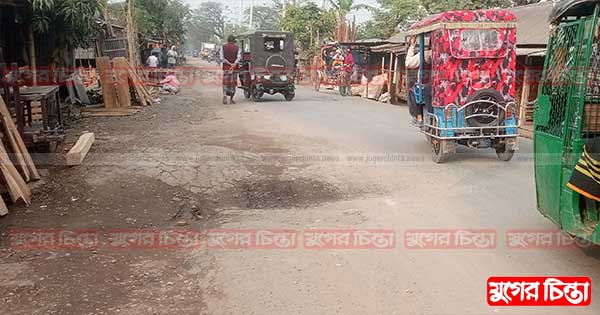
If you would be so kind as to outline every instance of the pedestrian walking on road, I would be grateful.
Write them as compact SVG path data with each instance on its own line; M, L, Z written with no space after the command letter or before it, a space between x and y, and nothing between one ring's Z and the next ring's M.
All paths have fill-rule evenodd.
M241 50L236 44L235 36L231 35L228 38L227 43L223 45L220 51L220 60L222 61L223 79L223 104L227 104L228 100L228 96L230 104L235 104L233 99L237 88L237 75L238 65L241 59Z

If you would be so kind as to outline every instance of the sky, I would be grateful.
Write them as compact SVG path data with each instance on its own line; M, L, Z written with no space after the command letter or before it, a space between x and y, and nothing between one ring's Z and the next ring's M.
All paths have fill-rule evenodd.
M239 21L240 17L240 12L249 7L251 0L215 0L222 3L231 9L230 12L226 12L226 14L230 19L232 21ZM356 16L357 23L363 22L369 19L370 15L369 11L363 10L359 10L361 11L351 13L349 16L351 18L352 14ZM200 3L209 0L183 0L184 2L190 4L191 8L196 8ZM376 0L355 0L355 4L366 4L374 6L377 4ZM269 4L273 2L270 0L254 0L254 4L257 5ZM329 2L326 0L314 0L312 1L320 5L324 2ZM241 11L240 8L244 8Z

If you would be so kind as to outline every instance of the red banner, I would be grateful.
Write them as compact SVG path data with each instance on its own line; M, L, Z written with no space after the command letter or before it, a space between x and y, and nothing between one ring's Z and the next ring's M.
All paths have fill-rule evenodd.
M590 277L490 277L487 282L487 301L490 306L587 306L591 304L592 290L592 285Z

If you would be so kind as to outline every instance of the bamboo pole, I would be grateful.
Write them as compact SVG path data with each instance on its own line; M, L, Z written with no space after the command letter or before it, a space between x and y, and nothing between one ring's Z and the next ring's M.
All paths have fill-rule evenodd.
M30 24L27 28L27 42L30 68L31 68L32 77L33 85L37 87L37 65L35 49L35 38L33 30Z
M518 127L522 127L524 123L526 114L526 109L529 102L529 96L531 87L532 79L532 72L530 66L525 66L525 68L521 98L518 111L519 115L518 120Z
M113 38L114 36L114 31L112 27L112 25L110 21L109 12L108 7L109 9L108 0L105 0L104 3L104 17L105 21L107 24L108 31L110 38Z
M138 47L137 33L135 25L134 25L132 9L133 3L134 0L127 0L127 16L126 20L127 24L127 35L128 49L129 61L132 66L137 70L140 64L138 51Z
M392 78L393 58L393 54L394 53L390 52L390 57L388 70L388 74L387 78L388 78L387 88L389 97L388 98L388 103L391 103L392 99L392 95L393 95L391 87L392 87Z

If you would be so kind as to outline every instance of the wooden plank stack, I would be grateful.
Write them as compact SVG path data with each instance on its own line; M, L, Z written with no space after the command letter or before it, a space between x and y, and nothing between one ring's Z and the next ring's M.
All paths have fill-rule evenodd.
M32 195L31 190L27 183L32 180L39 180L40 176L34 163L20 135L9 111L3 99L0 96L0 120L2 136L3 141L0 141L0 183L4 185L12 202L16 202L22 200L28 205L30 205ZM8 212L4 199L0 198L0 215L6 215Z
M117 109L131 107L134 101L139 105L143 106L152 105L153 101L152 96L145 86L142 80L124 57L117 57L110 61L109 57L100 57L95 60L102 85L102 90L106 112L114 113L117 116L124 111Z

